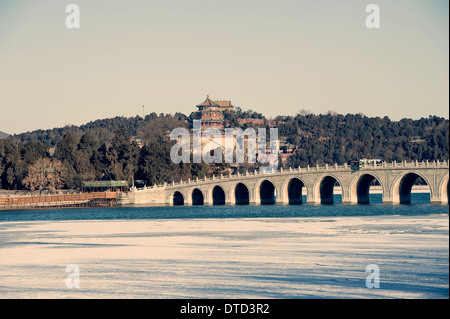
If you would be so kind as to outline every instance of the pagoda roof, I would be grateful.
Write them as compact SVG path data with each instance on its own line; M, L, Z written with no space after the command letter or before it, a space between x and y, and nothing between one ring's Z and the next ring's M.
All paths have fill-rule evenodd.
M222 101L221 101L218 100L214 102L220 106L220 107L225 108L233 108L233 104L232 106L231 101L226 100L222 100Z
M202 103L196 106L199 107L220 107L220 105L213 101L209 98L209 96L208 94L206 100Z

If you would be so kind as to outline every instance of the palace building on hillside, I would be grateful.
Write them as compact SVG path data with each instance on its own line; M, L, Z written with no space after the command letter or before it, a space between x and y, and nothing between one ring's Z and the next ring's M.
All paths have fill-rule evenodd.
M197 106L198 109L196 113L197 114L196 118L201 120L201 128L213 127L221 129L224 128L224 117L223 112L233 110L233 106L230 101L224 100L218 100L214 101L209 98L208 94L205 101Z

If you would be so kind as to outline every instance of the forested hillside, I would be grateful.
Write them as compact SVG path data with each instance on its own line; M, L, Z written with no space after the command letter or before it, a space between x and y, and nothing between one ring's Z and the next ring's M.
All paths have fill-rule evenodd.
M278 124L279 135L298 148L295 155L290 158L289 164L293 166L299 166L336 163L341 164L350 160L361 158L379 158L386 161L419 160L426 160L449 159L449 121L438 117L423 118L419 120L404 119L400 121L392 121L387 118L369 118L359 114L353 115L320 115L308 114L308 115L284 118L285 124Z
M173 115L152 113L143 118L138 116L130 118L119 117L91 122L84 125L35 131L12 136L0 140L0 175L1 187L5 189L44 189L42 180L47 179L47 185L55 185L55 174L58 173L58 186L64 188L79 188L83 180L128 180L130 184L135 180L144 180L148 185L220 173L230 165L220 164L174 164L170 159L170 150L174 142L169 141L168 132L177 127L189 127L192 118L179 113ZM265 120L265 127L277 127L279 131L279 138L283 143L292 145L294 150L283 166L310 166L336 163L341 164L360 158L379 158L387 161L418 160L447 160L449 156L449 121L443 118L432 116L418 120L404 119L400 121L392 121L388 118L371 118L358 114L306 114ZM249 111L245 112L240 111L226 114L227 127L236 127L239 118L264 118L261 114ZM55 152L50 157L50 149ZM42 176L32 176L38 173Z
M80 126L68 126L46 130L39 130L10 136L10 139L16 143L25 143L30 141L42 143L50 147L54 147L63 137L67 132L71 132L78 138L85 134L90 135L97 143L102 144L110 145L117 130L122 130L131 136L138 136L150 140L158 136L162 136L164 132L173 128L185 125L186 116L180 113L173 115L152 113L143 118L139 116L127 118L125 117L118 117L107 119L96 120Z

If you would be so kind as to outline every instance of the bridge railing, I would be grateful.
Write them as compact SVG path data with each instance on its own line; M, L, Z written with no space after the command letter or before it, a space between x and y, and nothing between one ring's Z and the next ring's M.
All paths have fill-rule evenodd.
M392 163L385 162L380 166L383 168L400 168L404 167L406 168L423 167L421 168L428 167L432 168L435 167L449 167L449 162L448 160L440 161L439 160L435 161L430 161L426 160L428 161L420 161L422 162L416 161L408 162L404 161L400 162L390 162Z
M229 174L225 175L221 174L217 176L206 177L202 178L189 179L186 181L181 180L178 182L165 183L161 185L145 186L141 188L132 187L130 191L137 191L161 188L166 187L173 187L185 185L210 183L215 181L251 178L256 176L265 175L280 175L297 173L302 172L327 171L339 171L352 170L351 166L347 164L340 165L336 164L330 165L326 164L323 166L318 166L320 165L294 168L290 167L286 169L281 168L270 173L261 174L256 170L252 172L238 173L233 175ZM365 164L362 169L381 169L404 168L422 168L449 167L449 160L439 161L427 161L429 160L420 162L416 161L408 162L404 161L400 162L386 162L370 164Z

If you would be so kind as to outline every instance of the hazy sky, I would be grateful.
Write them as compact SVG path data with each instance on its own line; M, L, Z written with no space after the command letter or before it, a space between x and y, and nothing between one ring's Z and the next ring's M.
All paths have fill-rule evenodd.
M324 114L330 110L345 114L362 112L368 116L388 116L393 119L426 117L431 114L449 118L449 59L448 0L276 0L271 1L257 0L94 0L0 0L0 130L12 134L38 129L45 129L73 124L78 125L100 118L142 115L142 104L146 112L169 113L181 112L188 115L209 95L214 99L230 99L234 105L257 111L269 117L279 115L295 115L301 108ZM366 5L376 3L381 9L381 29L366 29ZM72 2L80 6L81 29L66 29L66 6Z

